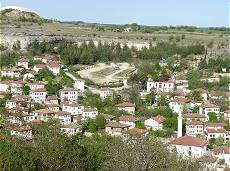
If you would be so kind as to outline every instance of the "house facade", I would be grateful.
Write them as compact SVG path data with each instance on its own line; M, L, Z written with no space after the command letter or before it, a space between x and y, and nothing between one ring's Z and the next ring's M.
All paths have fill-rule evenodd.
M131 103L126 102L116 105L117 109L119 110L123 110L131 114L134 114L135 112L136 105Z
M148 80L147 83L147 92L149 92L153 89L155 89L157 93L158 91L165 92L173 92L175 88L175 81L173 80L171 80L163 82L156 81L152 80Z
M47 90L43 88L41 89L37 89L30 91L30 94L29 95L33 101L39 103L44 104L46 100L47 92Z
M157 117L152 117L144 121L146 122L144 122L146 129L147 127L147 130L151 129L155 131L156 130L163 130L163 122L165 119L166 118L160 115L155 116Z
M61 102L66 101L64 100L71 101L77 101L78 97L78 90L71 88L65 88L61 90L60 91L60 98Z
M207 151L207 147L206 143L203 139L195 137L189 136L186 135L175 139L171 142L172 148L175 148L178 154L181 155L186 158L199 158L203 156Z

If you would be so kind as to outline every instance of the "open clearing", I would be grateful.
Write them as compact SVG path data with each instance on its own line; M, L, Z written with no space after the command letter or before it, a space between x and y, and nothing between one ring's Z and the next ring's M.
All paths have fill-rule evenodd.
M97 83L102 84L100 83L118 82L118 81L126 79L133 70L134 72L135 68L135 67L130 65L129 63L125 63L109 64L100 63L90 68L79 71L78 72L78 73L82 78L89 79Z

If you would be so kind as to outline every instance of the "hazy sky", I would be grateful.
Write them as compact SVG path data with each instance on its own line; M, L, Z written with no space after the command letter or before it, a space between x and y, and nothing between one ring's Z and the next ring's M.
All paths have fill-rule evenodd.
M134 23L149 25L191 25L204 27L209 26L228 26L229 18L229 7L228 0L0 0L2 2L2 6L6 6L11 5L25 7L33 10L37 12L42 16L46 18L53 18L66 21L83 21L87 22L110 23L120 24Z

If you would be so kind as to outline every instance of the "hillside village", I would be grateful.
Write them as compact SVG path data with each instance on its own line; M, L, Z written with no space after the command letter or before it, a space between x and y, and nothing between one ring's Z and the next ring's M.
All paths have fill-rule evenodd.
M32 42L26 50L21 51L20 45L14 47L12 52L3 49L4 53L1 57L0 68L0 128L1 132L0 138L8 135L24 142L34 142L37 138L39 125L48 125L47 129L55 130L66 137L82 136L89 137L107 135L120 138L125 141L130 137L151 138L156 139L158 143L166 145L169 151L176 151L177 156L190 160L195 160L205 168L212 170L230 168L230 82L229 77L230 69L228 56L216 56L210 52L211 47L199 43L183 47L169 41L155 45L149 44L149 48L143 48L139 51L126 46L120 47L119 43L110 45L101 43L97 46L90 42L79 45L63 41L59 44L52 44L45 42ZM98 66L102 62L105 66L105 71L97 73L103 77L113 74L123 63L128 63L132 69L120 72L119 81L113 82L94 83L91 79L82 77L79 73ZM127 28L124 32L132 32L131 28Z
M33 138L33 132L32 125L55 120L59 129L68 136L72 136L83 132L87 136L96 133L124 137L128 134L137 134L143 136L155 136L160 138L164 142L177 149L177 152L185 157L200 158L213 158L212 163L212 167L217 167L220 161L224 161L224 165L229 166L230 162L229 148L228 145L230 136L229 134L230 110L229 106L223 110L215 101L222 100L229 103L230 97L229 91L224 92L212 91L211 92L205 89L197 89L193 91L188 88L188 80L179 80L172 77L169 81L159 81L151 79L146 80L145 84L146 89L140 89L139 96L144 102L151 97L153 101L145 107L159 110L159 114L157 113L151 117L136 113L136 104L121 98L118 103L113 106L114 110L120 111L118 116L103 113L94 106L85 105L80 103L88 96L90 96L84 80L80 78L71 80L71 84L58 87L57 91L53 91L52 83L52 79L59 80L66 77L62 62L50 54L44 56L34 56L32 61L40 61L32 67L29 58L23 57L17 61L15 66L1 69L1 76L0 89L2 101L5 108L4 116L7 124L5 128L11 135L22 139L31 141ZM109 99L117 98L118 92L108 87L102 87L97 90L99 94L95 96L103 102ZM94 122L94 120L104 123L94 128L85 127L83 123L88 122ZM161 105L159 101L168 99L166 103ZM167 130L174 127L177 128L171 131ZM170 112L172 116L168 116ZM46 77L42 78L43 74Z

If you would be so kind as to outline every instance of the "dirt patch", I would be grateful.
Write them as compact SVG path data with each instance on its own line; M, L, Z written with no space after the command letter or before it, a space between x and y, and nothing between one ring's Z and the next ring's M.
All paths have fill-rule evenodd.
M109 64L100 63L95 66L96 67L85 69L77 72L82 78L86 78L91 80L95 82L96 83L102 83L117 82L126 78L127 78L129 72L133 71L136 68L128 63L125 63Z

